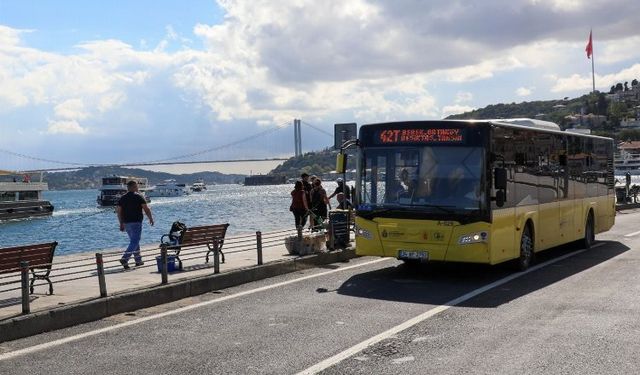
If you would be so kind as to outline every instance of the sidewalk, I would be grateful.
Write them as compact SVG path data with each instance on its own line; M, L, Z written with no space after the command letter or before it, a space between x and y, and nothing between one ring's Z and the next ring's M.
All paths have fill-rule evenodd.
M58 307L98 298L100 294L94 253L81 253L68 255L55 256L51 274L54 291L54 295L48 295L48 287L45 282L38 281L30 300L32 313L49 310ZM124 270L119 261L121 251L103 252L107 292L109 296L138 289L161 285L161 275L158 271L155 257L161 253L156 244L142 249L144 267L133 267L133 259L130 260L130 270ZM226 239L223 250L227 262L220 264L220 274L232 271L257 265L257 252L254 238L252 243L249 236ZM206 247L181 252L180 257L183 261L183 270L169 273L169 284L179 281L214 274L212 255L208 263L204 263ZM299 256L289 254L284 245L284 237L294 233L283 233L277 236L273 235L263 240L263 264L296 258ZM21 315L21 290L0 292L0 321ZM19 286L20 275L13 278L0 280L3 282L15 280L19 283L5 286L0 290L5 290ZM57 280L64 280L82 277L76 280L62 282ZM64 270L70 266L75 268ZM234 244L244 242L244 245Z

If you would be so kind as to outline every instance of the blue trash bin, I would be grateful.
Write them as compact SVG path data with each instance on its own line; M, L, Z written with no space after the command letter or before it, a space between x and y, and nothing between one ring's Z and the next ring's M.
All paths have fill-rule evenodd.
M175 261L177 256L173 255L167 255L167 272L173 272L177 270ZM160 256L156 256L157 268L159 273L162 273L162 257Z

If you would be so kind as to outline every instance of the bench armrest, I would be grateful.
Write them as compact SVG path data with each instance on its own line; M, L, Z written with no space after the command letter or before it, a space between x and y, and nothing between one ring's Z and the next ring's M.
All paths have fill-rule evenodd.
M160 239L161 244L170 244L170 241L165 242L165 237L169 238L170 234L163 234L161 237L161 241Z

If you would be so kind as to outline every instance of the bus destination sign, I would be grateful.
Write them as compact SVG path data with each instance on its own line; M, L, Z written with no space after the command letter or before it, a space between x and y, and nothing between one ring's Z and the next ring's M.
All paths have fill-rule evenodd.
M377 142L384 144L407 143L463 143L465 139L464 134L461 128L422 128L420 129L388 129L382 130L378 133Z

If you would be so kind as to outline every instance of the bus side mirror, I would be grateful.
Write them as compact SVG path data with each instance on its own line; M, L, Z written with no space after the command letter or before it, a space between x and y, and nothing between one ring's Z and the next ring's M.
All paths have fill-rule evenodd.
M494 188L497 190L506 190L507 186L507 172L505 168L495 168L494 171Z
M336 159L336 173L341 174L341 173L345 173L346 169L347 155L343 153L338 153Z
M507 178L507 170L504 168L494 168L494 187L496 190L495 202L497 207L502 207L506 200Z
M501 207L504 205L506 198L506 194L504 190L498 190L496 193L495 201L497 207Z
M560 166L567 166L567 155L563 154L562 154L560 155L559 156L559 162Z

